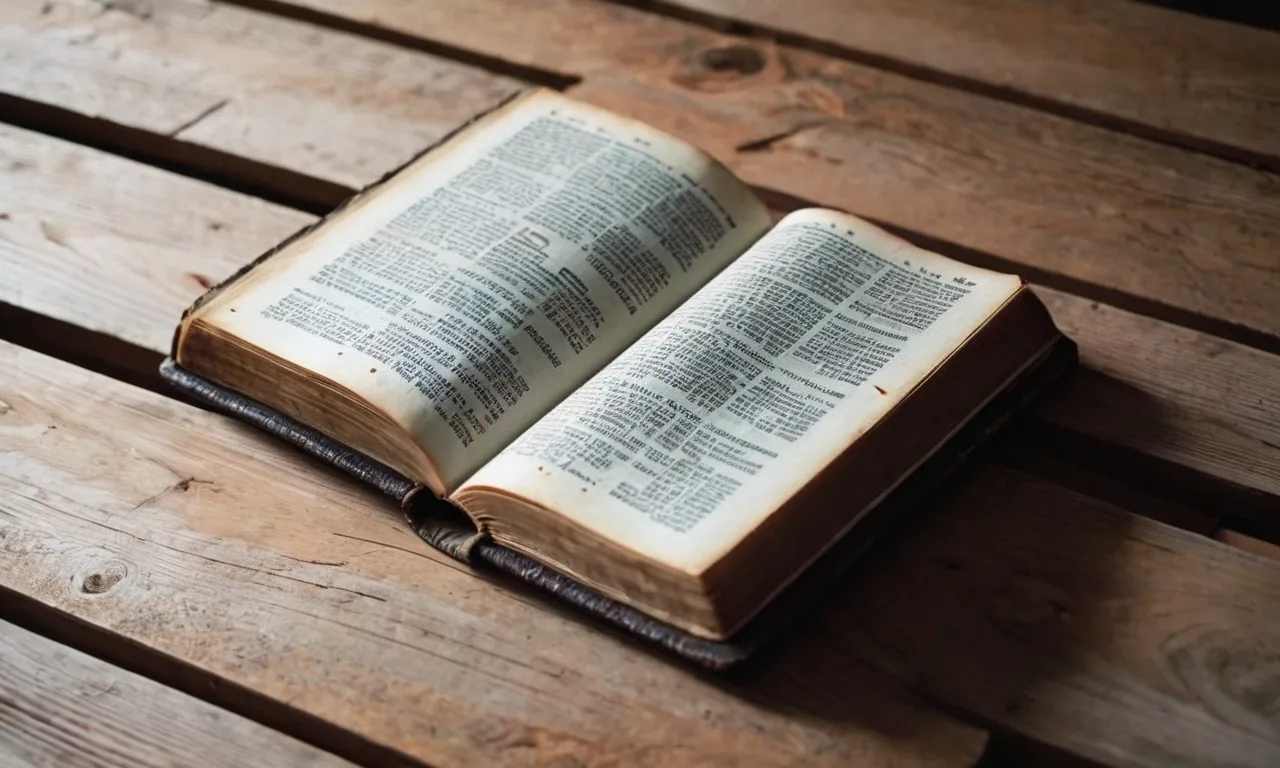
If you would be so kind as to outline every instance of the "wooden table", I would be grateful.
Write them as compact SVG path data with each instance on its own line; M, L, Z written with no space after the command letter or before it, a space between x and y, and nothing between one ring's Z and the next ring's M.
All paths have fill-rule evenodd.
M954 766L1082 761L1110 766L1280 766L1280 560L1280 398L1280 34L1121 0L791 0L540 0L4 0L0 5L0 463L0 761L6 765L271 764L825 765ZM384 501L253 431L174 399L155 374L180 310L204 288L480 110L527 83L547 85L645 120L707 147L782 211L811 203L851 210L956 258L1025 274L1083 350L1080 375L948 488L768 657L728 680L697 674L447 561L419 542Z

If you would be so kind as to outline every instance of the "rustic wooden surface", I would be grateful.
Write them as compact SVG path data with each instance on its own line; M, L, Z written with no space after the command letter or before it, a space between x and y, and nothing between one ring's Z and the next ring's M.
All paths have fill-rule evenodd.
M536 4L499 0L368 0L300 0L256 5L332 13L331 23L377 22L378 28L434 46L446 44L519 68L521 74L554 84L582 80L571 93L695 140L752 183L810 203L846 209L1040 280L1280 350L1280 318L1271 299L1280 288L1280 259L1269 244L1280 236L1280 182L1274 174L797 48L763 43L596 0L553 0ZM261 84L251 86L224 71L228 60L255 62L268 53L227 53L227 37L257 41L236 31L259 22L249 11L193 0L148 0L145 13L130 13L124 3L97 14L98 4L17 0L4 10L19 61L0 70L0 91L23 97L47 91L59 107L161 132L196 121L180 133L184 143L231 151L322 181L315 195L332 202L333 186L366 183L400 162L421 139L370 142L366 134L385 120L387 136L398 136L406 102L441 106L452 116L481 100L458 105L423 88L422 79L443 66L434 56L370 42L349 56L387 62L375 86L357 72L334 71L325 57L291 56L287 67L263 60ZM510 90L513 81L452 68L447 76L486 97ZM329 30L307 29L320 51L342 48L349 37ZM83 81L68 74L69 60L95 73ZM291 178L278 182L298 196L300 182ZM290 112L281 101L295 98L307 106ZM325 141L309 136L308 124L329 135ZM183 152L150 147L168 158ZM204 166L218 166L220 157L204 157Z
M341 185L360 186L374 180L520 85L517 81L461 64L340 33L323 32L265 14L212 3L183 0L102 3L95 0L6 0L0 11L0 91L198 145L292 169Z
M155 703L204 698L210 732L285 733L303 740L280 754L372 764L552 763L973 765L990 742L996 755L1112 766L1280 765L1277 609L1280 584L1280 196L1280 35L1121 0L1053 0L1033 7L1006 0L773 4L748 0L230 0L11 0L0 5L0 337L65 359L63 363L11 345L0 346L0 614L106 660L44 654L38 681L7 701L65 701L70 661L156 688ZM533 82L639 117L705 146L758 188L778 212L818 203L856 212L956 258L1025 274L1081 349L1082 371L863 568L831 602L762 662L727 682L701 676L433 554L382 501L258 434L175 401L154 375L178 314L205 287L512 90ZM131 721L91 745L141 764L201 729L146 743Z
M199 293L243 264L243 254L257 254L315 218L158 169L28 131L0 126L0 152L17 160L0 169L0 212L0 269L18 278L0 285L0 301L106 335L121 338L159 354L168 350L175 318ZM1277 357L1242 345L1043 287L1041 293L1061 327L1080 343L1086 371L1061 392L1041 414L1043 420L1079 436L1128 449L1243 488L1264 491L1266 495L1242 500L1240 510L1280 527L1280 462L1273 460L1280 437L1280 387L1275 385ZM157 221L153 214L167 200L190 200L190 213ZM155 358L140 360L152 372Z
M1280 181L1271 174L1045 114L1035 110L922 82L802 49L756 42L609 3L575 0L523 3L510 0L438 0L426 4L405 0L293 0L278 5L302 7L477 51L507 61L583 78L571 93L696 140L750 182L818 204L832 206L1013 263L1027 275L1052 275L1109 296L1119 292L1151 309L1154 303L1182 321L1241 326L1237 330L1280 351L1280 313L1274 312L1280 257L1269 245L1280 228Z
M1088 121L1097 122L1280 169L1280 78L1280 38L1272 33L1165 9L1150 3L1103 0L1044 0L1032 4L1011 0L970 3L947 0L876 0L848 3L837 0L794 0L786 4L738 0L659 0L707 23L769 31L920 77L983 92L993 92Z
M1153 766L1280 765L1280 738L1274 706L1280 698L1280 669L1275 652L1280 635L1280 565L1024 476L981 471L950 495L931 518L887 551L822 627L833 635L855 637L849 642L964 710L1098 763Z
M0 275L0 301L154 350L168 349L176 314L215 281L225 277L245 262L244 255L258 253L312 220L313 216L91 149L0 124L0 173L6 181L0 188Z
M94 645L108 652L126 640L170 656L210 678L232 682L271 699L271 713L297 708L366 741L355 754L364 761L399 752L439 765L577 761L587 764L704 765L708 763L959 766L977 760L985 734L937 713L862 663L843 657L838 642L822 643L830 663L814 666L812 652L781 657L738 688L714 684L477 576L422 544L385 500L236 423L9 345L0 347L0 450L17 456L0 467L0 590L11 590L92 625Z
M381 745L433 761L540 759L561 750L590 761L643 753L688 763L750 755L757 764L797 758L889 762L896 753L952 765L981 748L980 736L927 711L865 669L858 658L877 659L989 721L1089 757L1121 752L1140 765L1167 765L1169 755L1225 754L1241 765L1268 765L1280 756L1275 730L1259 729L1268 712L1250 710L1249 681L1217 676L1221 657L1249 659L1276 641L1248 624L1280 609L1280 567L992 465L965 481L949 502L859 579L814 626L733 688L718 688L527 601L420 546L385 503L336 476L306 472L309 462L226 420L13 347L0 348L0 397L7 405L0 442L25 445L19 462L0 478L0 507L7 518L0 586L32 599L378 741ZM1198 631L1207 621L1218 630L1186 659L1167 643ZM1009 701L1036 697L1043 686L1068 691L1040 703L1043 719L1032 719ZM363 695L379 702L379 712L356 711L345 704ZM900 743L888 723L917 737ZM675 739L687 752L658 751ZM508 752L512 738L534 752ZM1131 712L1132 700L1158 704Z
M1273 543L1250 536L1228 528L1222 528L1214 533L1214 538L1233 547L1249 552L1258 556L1280 561L1280 547Z
M203 765L232 767L250 765L339 767L351 764L282 734L137 675L112 666L9 623L0 620L0 763L10 768L43 767L53 768Z
M1123 446L1148 459L1168 461L1179 469L1160 474L1160 482L1181 482L1180 493L1188 493L1192 474L1203 474L1221 482L1210 484L1205 503L1231 504L1233 514L1253 518L1275 531L1280 531L1280 389L1280 357L1209 335L1058 292L1039 290L1060 327L1080 344L1083 367L1079 376L1040 412L1039 418L1068 431L1081 431L1100 443ZM1230 488L1245 488L1245 493L1230 493Z

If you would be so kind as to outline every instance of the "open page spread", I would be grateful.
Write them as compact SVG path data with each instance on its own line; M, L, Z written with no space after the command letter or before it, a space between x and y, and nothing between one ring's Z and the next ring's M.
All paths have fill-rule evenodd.
M453 488L714 275L767 229L768 213L741 183L704 155L662 133L551 93L521 100L403 172L358 207L358 214L338 219L293 259L283 258L252 291L214 308L209 321L275 354L360 393L408 429L435 460L448 488Z
M730 267L551 412L464 484L464 488L488 486L533 500L645 556L694 573L709 565L889 410L1018 289L1018 278L967 267L918 249L855 218L827 211L802 211L789 216Z

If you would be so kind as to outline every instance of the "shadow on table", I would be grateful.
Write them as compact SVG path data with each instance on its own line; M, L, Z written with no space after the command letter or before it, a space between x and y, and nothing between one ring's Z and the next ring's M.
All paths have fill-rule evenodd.
M1083 686L1085 701L1104 711L1113 703L1087 692L1101 670L1122 664L1110 637L1125 620L1113 615L1114 605L1127 599L1133 580L1150 578L1141 561L1142 522L1113 505L1001 460L1002 453L1047 451L1039 420L1030 418L957 473L881 539L853 570L841 578L771 646L728 674L713 674L688 666L688 671L737 698L806 726L840 741L842 734L870 731L910 743L952 739L962 732L930 712L931 704L1006 736L1027 733L1025 717L1053 709L1062 686ZM1154 435L1163 434L1165 414L1140 392L1118 382L1091 380L1102 375L1085 369L1089 391L1125 398L1127 418ZM577 622L583 615L499 575L478 574ZM648 646L630 640L637 651L653 652ZM1078 378L1057 395L1069 397ZM918 695L909 695L894 678ZM1159 655L1160 647L1142 649Z
M1276 30L1280 29L1280 6L1274 3L1262 2L1255 0L1138 0L1144 3L1218 19L1266 29Z
M1091 495L1116 487L1111 483L1094 483L1083 493L1035 471L1037 453L1063 453L1036 418L1030 417L1011 429L884 536L817 606L767 651L718 681L737 695L778 710L833 722L854 723L895 735L903 725L866 690L865 663L892 675L929 701L967 721L993 729L999 741L1020 743L1021 754L1040 754L1021 734L1024 714L1064 681L1086 684L1109 660L1110 640L1118 625L1114 605L1126 598L1126 579L1142 578L1142 522L1117 506L1118 499ZM1124 399L1130 424L1160 436L1168 426L1155 400L1094 370L1083 370L1050 400L1072 397L1072 386ZM1103 712L1110 703L1101 697L1093 702Z
M1208 473L1212 465L1219 472L1237 462L1248 472L1249 454L1240 453L1249 442L1265 443L1265 435L1243 423L1237 424L1191 410L1171 412L1168 405L1129 383L1083 366L1069 385L1046 402L1042 417L1029 424L1027 441L1035 445L1035 453L1056 458L1128 486L1132 490L1201 510L1201 514L1229 515L1234 522L1248 522L1266 537L1280 537L1280 499L1261 490L1232 482ZM1064 484L1126 507L1126 497L1115 498L1090 486L1082 487L1065 478ZM1178 463L1157 455L1166 452L1206 460L1203 469ZM1197 530L1192 520L1168 519L1157 513L1148 515L1179 527ZM1073 424L1088 422L1091 436L1072 429ZM1235 440L1239 445L1218 445L1214 440ZM1196 422L1206 422L1203 429L1195 429ZM1132 509L1147 514L1147 509Z

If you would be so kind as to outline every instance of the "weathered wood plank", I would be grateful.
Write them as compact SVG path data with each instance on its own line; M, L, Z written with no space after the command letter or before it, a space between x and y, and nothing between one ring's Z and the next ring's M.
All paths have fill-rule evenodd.
M282 766L350 766L346 762L285 735L0 620L0 763L11 768L46 766L50 768L164 766L190 765L225 766L265 765Z
M1184 470L1267 493L1266 499L1237 495L1228 502L1217 489L1204 492L1198 501L1220 515L1229 514L1280 525L1280 365L1280 357L1225 340L1059 292L1037 288L1060 327L1080 344L1082 368L1076 380L1041 410L1039 420L1107 444L1123 446L1143 456L1167 461L1180 468L1170 482L1183 484L1174 492L1187 496L1194 492Z
M1273 74L1280 70L1280 34L1170 10L1149 3L1108 0L1053 0L1031 4L1010 0L875 0L850 3L839 0L803 0L782 4L744 0L662 0L654 5L694 12L700 20L774 34L794 43L881 64L924 78L1007 95L1168 140L1280 168L1280 82Z
M1270 542L1258 539L1228 528L1222 528L1214 533L1214 538L1219 541L1258 556L1280 561L1280 545Z
M517 81L434 56L233 7L194 0L155 0L143 3L101 2L97 0L8 0L0 6L0 91L291 169L351 187L369 183L519 86Z
M16 348L2 347L0 445L22 447L0 466L0 513L6 517L0 585L133 641L424 759L522 761L567 755L595 763L625 755L629 762L695 763L740 758L758 764L805 759L838 763L961 763L973 759L982 739L914 703L866 671L849 650L856 648L932 695L943 695L1001 728L1113 765L1202 764L1209 756L1239 765L1270 766L1280 754L1271 667L1280 638L1260 617L1280 611L1280 567L992 466L964 477L937 515L924 515L902 541L890 541L844 596L731 685L702 680L475 576L425 550L387 504L231 422Z
M315 217L157 169L0 124L0 276L0 300L153 350L167 350L177 316L198 294Z
M714 683L529 601L435 553L411 533L392 504L251 430L216 416L13 346L0 347L0 589L13 590L97 628L85 642L141 644L215 679L244 686L284 708L303 711L382 746L435 764L622 763L640 765L773 764L964 766L979 758L986 736L933 711L879 674L842 656L838 645L813 637L814 651L779 657L741 686ZM830 663L813 663L820 650Z
M1152 519L1177 528L1207 536L1212 535L1222 524L1221 515L1234 508L1224 504L1200 505L1178 498L1163 488L1152 489L1150 480L1124 468L1105 465L1100 467L1085 457L1080 450L1058 451L1041 430L1035 428L1019 430L1015 428L1007 438L995 444L991 456L994 461L1023 473L1035 476L1052 484L1069 488L1083 495L1104 500L1131 513ZM1064 393L1068 399L1081 390L1070 386Z
M1182 767L1213 765L1280 765L1280 622L1280 564L1252 556L1209 539L1153 522L1024 475L978 470L878 560L816 630L837 637L946 702L1030 738L1104 765Z
M900 228L1015 263L1030 277L1084 282L1099 291L1126 293L1146 311L1226 332L1233 323L1263 335L1241 335L1272 350L1280 349L1280 317L1273 309L1280 292L1280 257L1269 244L1280 231L1280 176L1044 114L1031 109L921 82L815 53L718 33L690 24L594 0L552 0L535 4L498 0L369 0L287 0L270 6L306 8L585 79L571 93L667 129L709 149L749 182L823 205L842 208Z
M586 78L574 94L664 127L708 148L751 182L817 204L847 209L1024 274L1271 350L1280 350L1280 319L1272 309L1280 292L1280 268L1270 243L1280 234L1280 182L1275 175L802 50L733 36L623 7L581 0L521 3L504 0L381 0L359 4L336 0L300 0L288 3L253 1L277 10L330 14L328 22L464 50L470 55ZM186 89L182 80L137 77L112 54L127 49L134 67L151 72L220 72L228 57L246 60L241 76L218 94L234 93L236 107L220 109L180 135L329 181L360 184L402 160L407 143L385 152L350 126L392 136L380 111L406 100L427 111L437 95L406 99L416 82L403 80L426 55L365 40L390 62L376 87L363 80L329 88L329 68L301 53L291 56L286 78L259 71L256 55L236 53L234 37L218 30L249 30L270 22L284 39L326 50L341 49L334 32L196 0L153 0L149 18L112 11L67 25L41 21L41 1L19 0L0 12L11 18L7 41L22 65L0 68L0 91L52 99L68 109L149 126L131 117L135 102L181 102L169 92ZM293 112L281 94L291 87L324 114L348 109L356 113L324 123L330 139L314 153L296 138L294 123L319 124L314 111ZM94 72L93 88L51 87L42 73L66 71L62 60L79 61ZM192 117L194 107L152 122L158 129ZM334 166L345 155L359 155L359 170ZM214 9L203 19L189 20L195 9ZM247 87L256 77L279 86Z
M314 218L106 154L21 130L0 126L0 156L14 159L7 168L0 163L0 272L16 279L0 281L0 301L161 352L167 351L177 317L206 284L221 278ZM1279 357L1054 291L1040 289L1061 326L1081 343L1085 369L1045 410L1042 419L1077 434L1160 458L1173 466L1261 492L1251 511L1280 523L1280 465L1275 456L1280 440Z

